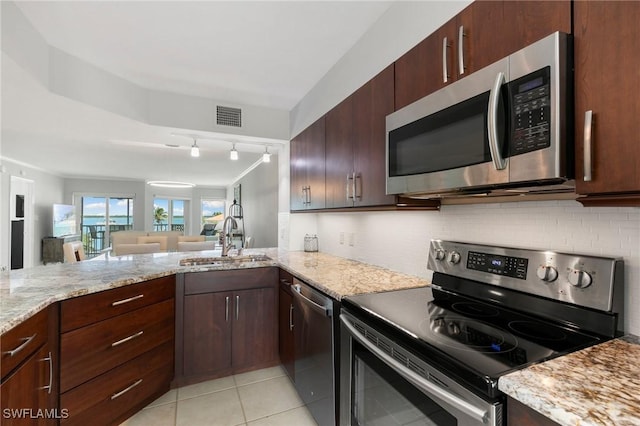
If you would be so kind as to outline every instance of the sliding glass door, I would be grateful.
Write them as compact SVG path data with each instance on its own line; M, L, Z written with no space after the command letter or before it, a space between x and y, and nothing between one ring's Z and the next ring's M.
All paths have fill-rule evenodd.
M110 235L113 232L133 229L133 198L125 197L119 197L83 196L81 199L82 207L81 230L82 240L87 257L95 257L105 249L109 247Z

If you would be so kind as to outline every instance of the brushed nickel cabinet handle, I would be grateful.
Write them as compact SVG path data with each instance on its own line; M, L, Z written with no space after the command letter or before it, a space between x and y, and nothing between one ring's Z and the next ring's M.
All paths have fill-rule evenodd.
M238 320L239 318L239 304L240 296L236 295L236 312L235 319Z
M52 390L53 378L53 369L52 356L51 352L48 352L48 357L46 358L41 359L40 361L48 361L49 367L49 384L39 389L47 390L47 394L51 394Z
M114 302L110 305L115 306L116 306L128 303L133 301L144 297L144 294L139 294L139 295L125 299Z
M25 348L37 335L37 333L31 336L20 340L25 341L23 343L14 349L9 351L6 351L3 353L7 354L11 357L15 356L17 354Z
M593 121L593 110L585 111L584 134L584 144L583 163L584 173L583 180L587 182L592 180L592 139L593 135L592 131Z
M361 187L362 183L361 179L361 175L354 172L353 175L353 183L354 201L361 198L362 196L362 189ZM358 191L358 182L360 182L360 191Z
M294 307L293 304L290 304L289 315L289 327L290 331L292 331L294 327L293 320L293 311Z
M463 75L465 71L464 60L464 36L465 38L464 26L461 25L459 28L458 35L458 57L459 71L459 75Z
M115 393L111 396L111 400L113 400L121 396L140 384L141 382L142 384L143 379L140 379L138 380L126 388L121 391Z
M142 335L144 331L140 331L130 336L120 340L112 343L111 346L111 347L115 347L119 345L134 339Z
M447 84L449 76L447 61L447 50L449 46L448 40L447 36L443 38L442 49L442 54L443 78L443 82Z
M355 197L352 195L350 195L351 191L351 188L353 188L352 182L352 176L351 174L347 174L346 181L346 200L349 201L353 199Z
M228 322L229 320L229 296L225 297L225 321Z

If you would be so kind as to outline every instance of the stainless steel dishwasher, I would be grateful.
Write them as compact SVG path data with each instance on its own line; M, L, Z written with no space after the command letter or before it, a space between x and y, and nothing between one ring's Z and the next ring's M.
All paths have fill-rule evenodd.
M299 280L294 278L293 292L294 296L295 376L295 386L300 396L316 421L321 426L336 424L336 402L335 367L334 356L335 342L336 318L339 310L335 301Z

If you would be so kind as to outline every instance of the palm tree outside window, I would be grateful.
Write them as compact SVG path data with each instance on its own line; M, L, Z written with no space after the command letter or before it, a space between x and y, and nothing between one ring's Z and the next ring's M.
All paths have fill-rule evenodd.
M178 199L170 199L154 198L154 207L153 230L156 231L185 231L185 208L186 200Z

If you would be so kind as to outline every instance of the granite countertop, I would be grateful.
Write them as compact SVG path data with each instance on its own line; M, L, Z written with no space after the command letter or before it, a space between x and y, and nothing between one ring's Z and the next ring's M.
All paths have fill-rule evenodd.
M506 394L564 426L640 426L640 338L633 336L625 336L576 352L514 372L499 379L499 389Z
M245 250L243 254L265 254L273 260L265 261L211 265L180 266L180 259L220 256L218 251L182 252L116 256L104 255L92 260L68 264L51 264L0 273L0 334L5 332L54 302L182 272L194 272L210 270L241 269L270 266L279 266L315 287L338 300L349 295L423 286L430 284L427 280L359 262L321 253L289 252L281 248Z

